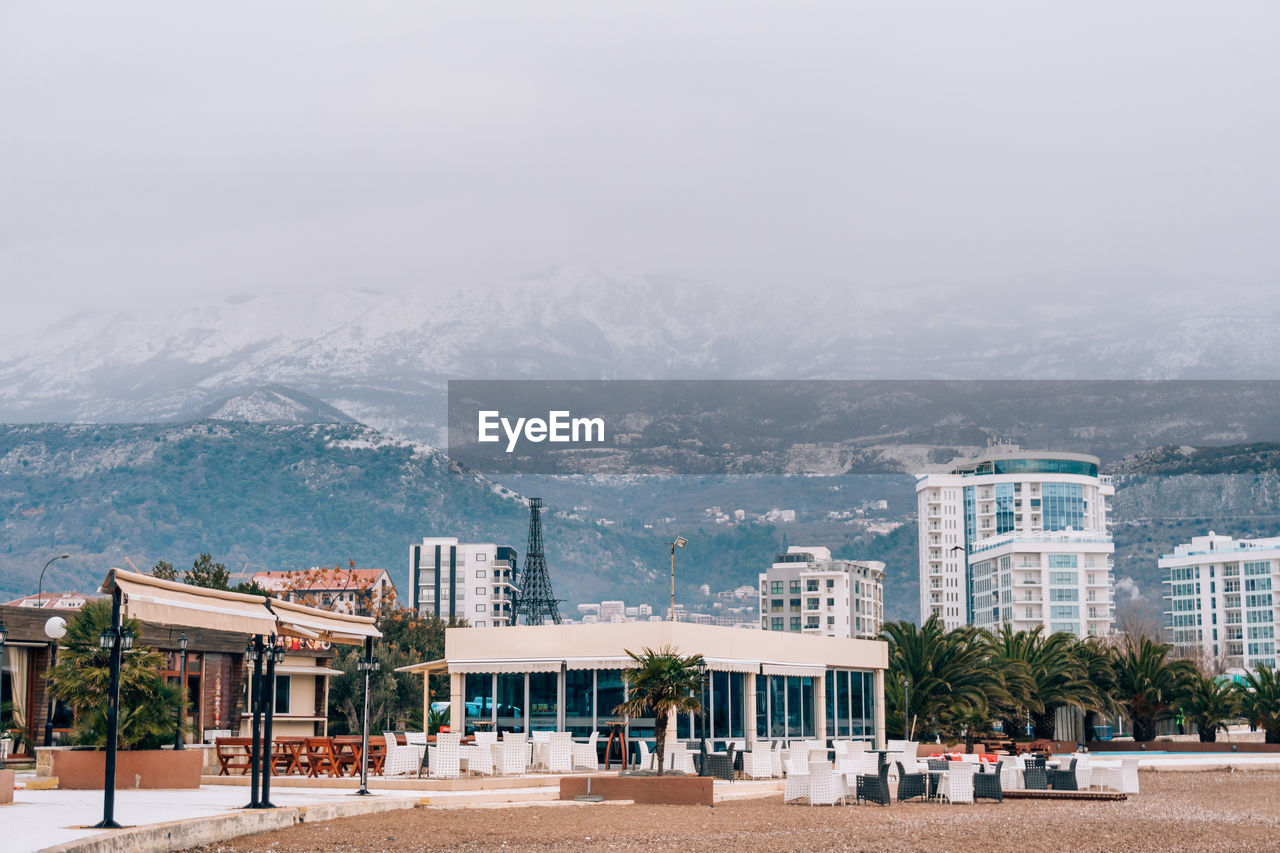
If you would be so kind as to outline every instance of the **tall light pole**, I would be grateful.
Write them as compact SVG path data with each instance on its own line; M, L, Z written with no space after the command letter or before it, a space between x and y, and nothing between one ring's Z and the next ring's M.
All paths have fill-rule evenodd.
M701 691L700 710L701 723L700 730L701 764L699 770L699 776L709 776L709 755L707 747L708 709L707 709L709 669L705 659L700 659L698 665Z
M56 661L58 642L66 633L66 620L60 616L54 616L47 620L44 627L45 635L51 639L50 652L49 682ZM48 701L46 719L44 729L43 745L47 747L52 745L53 718L55 707L55 702L52 692L47 687Z
M110 665L107 712L107 736L105 762L104 809L103 820L91 828L113 829L121 827L114 819L114 808L118 738L120 675L122 664L123 652L131 648L134 640L133 633L122 626L122 616L121 612L123 593L119 586L115 585L112 591L112 606L111 625L99 634L99 647L110 652Z
M687 544L687 540L683 537L678 536L673 542L669 543L671 558L670 593L669 621L675 622L675 553L677 548L684 548Z
M909 677L904 677L904 740L910 741L910 724L909 701L909 695L910 681Z
M363 672L364 682L363 718L361 758L361 785L356 795L370 795L367 785L367 775L369 760L368 740L369 726L368 716L369 712L369 700L370 674L380 669L380 662L373 659L373 637L365 637L364 658L356 662L359 671Z
M3 664L5 653L5 646L7 639L7 630L1 618L0 621L0 670L3 670ZM0 705L3 705L3 678L0 676ZM9 731L0 731L0 735L8 737ZM0 716L0 723L4 720Z
M54 701L50 692L44 731L43 746L48 747L52 745L52 718L54 710ZM44 608L43 593L43 578L50 565L58 560L70 558L69 554L64 553L50 558L43 567L39 577L38 586L38 607ZM56 637L48 632L48 625L46 625L46 633L51 637L50 650L50 659L46 682L51 678L52 669L56 665L57 647L57 641L65 632L65 622L63 632ZM45 691L49 693L47 685Z
M178 725L175 730L174 750L185 750L185 741L182 730L185 719L185 709L187 697L186 680L188 638L183 631L179 639L179 686L180 692L177 721Z

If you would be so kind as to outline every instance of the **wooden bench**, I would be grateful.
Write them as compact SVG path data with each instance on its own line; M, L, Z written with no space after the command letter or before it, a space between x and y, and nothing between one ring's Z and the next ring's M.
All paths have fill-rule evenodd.
M248 738L232 738L220 737L215 740L216 755L220 767L218 776L232 776L232 770L239 771L234 775L247 775L251 768L251 754L252 740Z

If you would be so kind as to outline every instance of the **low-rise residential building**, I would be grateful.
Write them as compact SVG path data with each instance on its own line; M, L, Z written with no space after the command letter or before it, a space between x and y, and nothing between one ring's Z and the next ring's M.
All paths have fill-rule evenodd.
M1163 573L1172 643L1181 655L1233 669L1248 670L1261 666L1275 667L1277 620L1275 590L1280 588L1280 538L1237 539L1210 531L1206 536L1194 537L1157 561Z
M290 601L346 614L367 616L375 614L396 600L396 589L390 574L384 569L358 569L353 566L348 568L334 567L314 567L305 570L256 572L250 580L272 594Z
M883 595L884 563L875 561L834 560L828 548L815 546L791 546L786 553L776 555L770 569L759 574L760 626L762 630L814 634L823 636L872 639L879 636L883 620Z
M412 545L410 551L410 577L414 610L423 616L434 616L445 620L464 619L473 627L500 627L514 624L514 609L517 586L517 553L514 548L492 543L463 543L452 537L429 537Z

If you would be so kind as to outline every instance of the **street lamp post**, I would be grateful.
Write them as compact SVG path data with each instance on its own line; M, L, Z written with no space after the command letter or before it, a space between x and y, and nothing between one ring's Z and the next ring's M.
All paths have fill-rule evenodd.
M50 638L50 682L53 668L56 664L58 642L66 633L66 620L60 616L54 616L47 620L44 627L45 635ZM51 690L47 688L48 698L46 718L44 729L43 745L47 747L52 745L53 718L55 707L55 701Z
M48 747L52 745L52 740L54 701L51 693L46 684L46 691L49 695L46 719L44 729L43 746ZM43 567L39 577L37 602L40 608L44 608L43 591L43 579L47 570L51 564L61 559L68 559L71 555L63 553L50 558ZM63 632L55 637L51 634L49 674L51 678L52 669L56 665L57 649L57 641L65 632L65 622ZM46 634L49 628L46 624ZM49 677L45 680L48 684Z
M276 808L270 801L270 786L273 762L272 735L275 698L275 669L277 664L283 662L285 651L283 638L276 636L273 641L270 637L264 648L263 656L266 662L265 684L261 707L265 708L265 718L263 724L262 769L261 773L262 783L262 794L258 808Z
M182 729L185 718L185 709L187 697L186 681L187 651L189 640L183 632L179 639L179 684L180 692L177 725L175 732L174 750L185 750L185 740Z
M0 620L0 672L2 672L5 653L4 649L7 639L7 630L1 618ZM3 679L0 675L0 705L3 705ZM8 736L8 731L0 731L0 735L4 736Z
M114 802L118 738L120 673L124 651L132 647L134 638L131 632L121 626L122 591L117 584L112 591L112 607L111 626L99 634L99 647L110 652L110 664L107 715L107 737L105 761L104 810L103 820L92 828L112 829L121 827L114 819Z
M373 637L366 637L365 642L364 657L357 662L357 667L364 675L363 723L362 736L361 763L361 785L356 795L370 795L367 785L367 776L369 760L368 740L369 726L369 702L370 680L371 673L380 670L380 662L373 659Z
M252 730L251 759L251 798L245 808L252 809L262 808L259 797L261 744L260 735L261 712L262 706L261 695L262 689L263 639L261 635L255 635L249 640L244 653L245 663L252 663L253 668L249 683L250 687L251 722Z
M670 597L669 620L675 622L675 553L677 548L684 548L687 544L688 540L683 537L678 536L673 542L669 543L671 558L670 587Z
M700 678L701 697L700 706L701 727L700 734L701 761L699 776L709 776L707 741L707 708L709 669L704 659L699 661L698 667Z
M911 741L910 728L909 695L910 681L909 677L904 677L904 740Z

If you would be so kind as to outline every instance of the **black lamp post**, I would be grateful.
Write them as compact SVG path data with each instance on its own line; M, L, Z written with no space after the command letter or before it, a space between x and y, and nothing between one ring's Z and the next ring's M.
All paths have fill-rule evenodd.
M49 681L51 681L52 670L56 664L58 641L66 634L66 622L61 616L55 616L46 621L44 629L45 633L50 639L50 652ZM43 745L47 747L52 745L53 720L55 708L55 701L51 690L47 686L46 691L48 695L46 719L44 729Z
M252 809L262 808L259 797L260 785L260 763L261 751L260 728L262 703L261 698L261 689L263 654L263 640L261 635L255 635L249 640L244 653L245 662L254 664L249 682L252 740L250 761L251 773L251 798L245 808Z
M0 620L0 673L3 669L4 649L7 639L7 630L2 620ZM0 674L0 705L3 705L3 678ZM0 731L0 735L7 736L8 731Z
M54 700L50 691L48 702L47 714L44 729L43 746L48 747L52 745L52 737L54 705ZM44 609L43 592L43 579L47 570L51 564L61 559L68 559L70 554L60 554L49 559L43 567L39 577L38 586L38 607ZM53 668L56 664L57 650L57 638L51 636L49 672L50 677Z
M185 750L185 740L182 729L185 719L185 712L187 696L186 682L187 652L189 640L185 633L181 633L179 639L179 682L180 694L177 724L174 745L175 750Z
M275 697L275 667L284 660L285 649L283 638L276 637L269 639L264 647L263 657L266 663L265 685L263 689L262 704L265 709L262 755L262 795L258 808L276 808L270 801L270 784L273 763L272 734Z
M371 673L380 670L380 662L373 659L373 637L366 637L365 641L364 658L357 662L357 668L364 673L363 727L362 732L361 767L361 785L356 795L371 795L367 787L368 758L369 712L369 702L370 680Z
M108 829L121 827L114 819L114 802L118 737L120 673L123 653L132 647L134 638L131 632L121 627L122 590L116 585L112 591L112 609L111 626L99 634L99 647L110 652L110 662L104 792L104 819L92 828Z
M909 695L910 681L909 677L904 677L904 740L910 741L910 723L909 700Z
M709 776L707 741L708 718L707 716L709 668L703 658L698 665L701 692L700 711L701 722L700 733L701 763L699 770L699 776Z

